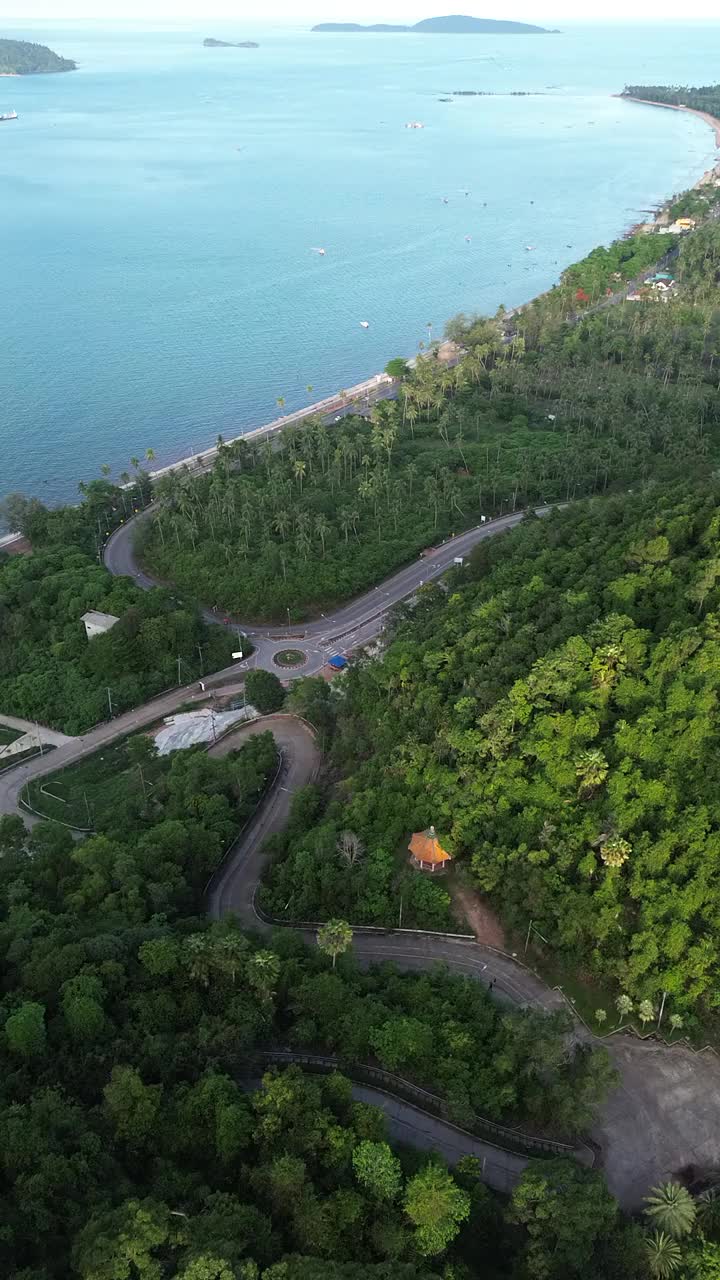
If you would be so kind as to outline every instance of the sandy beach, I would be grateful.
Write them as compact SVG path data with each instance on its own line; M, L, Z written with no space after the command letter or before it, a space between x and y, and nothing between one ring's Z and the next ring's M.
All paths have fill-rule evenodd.
M674 111L687 112L700 118L712 128L715 136L716 147L720 150L720 120L708 113L682 105L663 103L652 100L648 100L622 94L614 95L628 102L635 102Z

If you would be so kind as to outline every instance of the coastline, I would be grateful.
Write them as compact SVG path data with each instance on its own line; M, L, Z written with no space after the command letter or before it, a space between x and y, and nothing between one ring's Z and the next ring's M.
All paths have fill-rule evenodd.
M698 117L710 126L714 131L716 147L720 150L720 119L706 112L683 105L677 104L664 103L635 97L631 95L615 94L615 98L625 101L638 103L642 105L648 105L668 110L685 112Z
M240 440L252 441L273 435L287 426L298 424L312 415L336 415L343 417L356 404L364 400L366 409L378 399L386 399L394 381L383 372L371 376L340 394L331 395L319 401L260 425L240 432L225 439L223 444L228 445ZM218 452L217 443L208 445L147 473L153 480L183 468L201 474L212 466ZM612 98L679 111L685 111L697 116L713 129L716 146L720 151L720 119L702 111L681 105L663 103L623 94L612 94ZM520 313L552 291L553 286L504 312L507 317ZM712 168L704 173L688 190L701 186L714 178L720 182L720 155ZM0 539L0 550L8 551L8 546L21 540L21 535L11 531ZM656 225L676 197L670 196L658 208L652 221ZM639 223L618 234L627 236L643 229L650 229L651 224ZM0 72L0 78L18 78L19 73ZM450 362L456 363L454 352Z

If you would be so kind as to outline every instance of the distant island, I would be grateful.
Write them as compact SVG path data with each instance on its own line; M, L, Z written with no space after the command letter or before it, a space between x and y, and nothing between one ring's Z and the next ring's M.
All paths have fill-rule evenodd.
M352 23L321 23L311 29L316 32L350 33L355 32L447 34L558 34L557 31L519 22L476 18L464 15L451 15L427 19L410 26L382 24L364 25Z
M259 44L253 41L235 42L230 42L207 37L203 42L204 47L209 48L259 48Z
M31 42L0 38L0 76L16 76L72 71L78 69L75 61L60 56L45 46Z

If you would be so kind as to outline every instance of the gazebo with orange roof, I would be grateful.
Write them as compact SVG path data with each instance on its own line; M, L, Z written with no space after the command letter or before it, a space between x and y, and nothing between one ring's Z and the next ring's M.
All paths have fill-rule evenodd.
M420 870L428 870L433 873L437 870L444 871L446 863L452 860L452 856L440 845L434 826L430 826L427 830L413 834L408 847L413 861Z

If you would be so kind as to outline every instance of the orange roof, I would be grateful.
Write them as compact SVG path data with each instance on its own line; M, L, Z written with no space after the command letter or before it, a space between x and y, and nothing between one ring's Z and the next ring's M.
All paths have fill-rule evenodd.
M413 834L408 847L414 858L418 861L430 864L440 864L451 860L451 855L441 847L433 825L425 831Z

